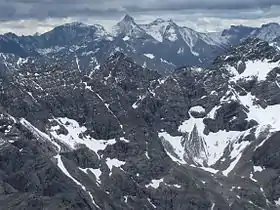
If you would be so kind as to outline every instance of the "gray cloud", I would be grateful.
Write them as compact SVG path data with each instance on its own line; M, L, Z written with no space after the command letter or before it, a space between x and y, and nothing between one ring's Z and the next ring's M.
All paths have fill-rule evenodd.
M269 10L273 10L273 7L280 6L280 0L142 0L137 2L129 0L38 0L0 0L0 20L5 21L25 19L36 19L41 20L49 18L77 17L82 16L95 16L107 18L111 17L115 17L125 12L128 13L143 13L167 11L174 12L204 12L208 15L220 16L228 16L229 18L233 10L235 15L241 12L248 12L249 17L253 10L259 9L264 11L263 14L257 14L260 15L267 15ZM276 12L269 14L276 16ZM254 13L251 17L255 18Z

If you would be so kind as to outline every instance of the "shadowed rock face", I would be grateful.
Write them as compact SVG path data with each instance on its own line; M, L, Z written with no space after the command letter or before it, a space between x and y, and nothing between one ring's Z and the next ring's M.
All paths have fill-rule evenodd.
M207 151L205 147L205 143L203 137L201 137L199 133L196 124L191 132L192 133L186 133L182 140L182 142L186 156L186 158L185 156L187 162L193 161L195 161L191 159L197 157L207 158Z
M69 69L61 64L48 66L44 69L28 64L19 71L2 73L0 80L0 209L156 209L256 209L279 209L275 202L280 197L279 188L277 157L278 120L277 116L279 97L275 89L278 83L277 54L262 41L256 39L247 41L216 60L211 69L189 68L182 68L168 76L162 76L156 72L139 66L130 58L121 53L117 53L108 58L104 64L89 74ZM262 70L268 73L263 80L260 74L249 75L253 61L268 65ZM238 50L246 47L254 50L248 54ZM244 63L242 71L237 67L240 60Z
M278 132L274 134L263 144L263 146L257 149L254 155L253 159L255 164L267 168L279 169L279 160L278 162L279 154L278 146L279 142L279 132Z

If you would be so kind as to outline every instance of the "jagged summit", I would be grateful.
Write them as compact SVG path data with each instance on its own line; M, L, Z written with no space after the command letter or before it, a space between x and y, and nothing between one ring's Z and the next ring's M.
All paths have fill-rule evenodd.
M62 24L64 25L61 26L68 27L87 27L91 26L84 23L76 21L73 22L69 23Z
M1 36L5 36L9 38L17 38L17 35L15 33L9 32L7 33L6 33L2 35L0 35Z
M280 36L280 25L277 23L269 23L261 26L261 28L257 28L251 35L270 42L272 41L279 36Z
M135 22L134 18L128 14L125 14L121 21L130 22Z
M270 22L272 23L268 23L264 24L261 26L262 28L267 27L280 27L279 23L275 22Z
M223 36L231 36L233 35L242 37L247 36L255 30L257 28L250 27L243 25L231 25L229 29L227 29L223 30L222 35Z
M137 24L136 23L132 17L128 15L125 15L122 20L115 25L112 29L112 33L114 36L118 36L120 35L124 36L128 35L129 36L133 36L136 38L140 36L145 33L144 32L143 29Z
M237 45L245 39L249 37L250 36L252 32L254 32L257 28L245 26L245 25L233 25L228 29L222 30L221 37L226 38L226 39L232 46Z
M150 24L159 24L165 22L165 20L161 18L157 18L157 19L151 22Z
M52 30L50 32L52 31L59 30L81 30L83 31L88 30L86 31L95 30L103 30L105 33L105 30L103 26L99 24L95 24L91 25L80 22L72 22L70 23L66 23L62 25L57 26ZM46 32L47 35L49 32Z

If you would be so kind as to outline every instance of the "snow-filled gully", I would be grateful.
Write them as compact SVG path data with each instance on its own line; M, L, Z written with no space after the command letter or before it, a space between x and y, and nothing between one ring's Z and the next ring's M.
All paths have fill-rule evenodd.
M41 131L34 126L29 122L23 118L19 122L27 129L36 137L40 140L50 142L55 147L57 151L57 155L54 157L60 170L76 184L80 187L89 195L94 206L101 209L94 199L90 191L80 182L72 176L66 168L62 160L60 153L62 150L62 145L66 146L71 150L76 149L79 144L83 144L93 151L98 155L98 150L103 150L108 146L116 143L116 139L106 140L96 140L88 136L81 138L80 134L84 133L87 129L83 126L80 126L79 123L74 120L66 118L59 118L49 119L53 122L55 121L58 125L51 127L48 131L49 135ZM120 167L125 164L125 162L114 159L107 158L106 163L110 171L111 176L113 166L114 167L122 168ZM99 169L85 169L79 168L82 172L88 174L89 171L95 175L97 184L100 184L100 177L103 172ZM61 134L57 134L57 130L59 130L62 125L67 131L67 135ZM121 140L126 142L130 142L122 137Z

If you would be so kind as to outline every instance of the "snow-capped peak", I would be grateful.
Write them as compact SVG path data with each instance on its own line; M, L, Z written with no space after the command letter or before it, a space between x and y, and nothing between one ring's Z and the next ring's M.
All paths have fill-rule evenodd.
M145 33L143 29L137 25L133 17L129 16L130 15L125 15L120 22L117 23L112 29L112 33L114 36L123 35L133 36L137 37Z
M146 33L153 37L155 39L160 42L163 42L164 39L175 40L175 34L176 28L180 27L172 20L164 20L160 18L159 18L154 21L148 24L144 24L139 26L144 29Z
M106 32L105 28L101 25L100 24L96 24L90 25L79 22L70 22L72 23L67 23L63 25L56 27L58 28L62 27L63 28L72 28L70 29L78 28L76 29L80 28L86 30L94 30L98 32L103 31L101 32Z

